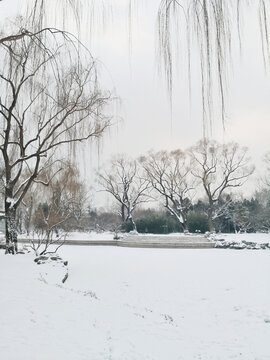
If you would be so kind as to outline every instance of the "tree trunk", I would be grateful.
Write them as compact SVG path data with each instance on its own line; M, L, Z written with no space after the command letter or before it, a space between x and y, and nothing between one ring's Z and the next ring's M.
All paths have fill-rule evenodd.
M136 231L137 233L137 229L136 224L132 216L130 214L129 219L132 225L133 229L133 231Z
M5 232L6 236L6 254L11 253L11 254L15 254L18 250L17 243L17 236L16 215L16 208L13 207L10 202L5 201L5 208L6 224L6 228Z
M182 226L183 230L184 233L188 233L189 231L187 223L187 221L183 216L183 222L179 224L183 225Z
M213 219L213 205L210 204L209 206L208 213L208 219L209 229L210 233L214 233L215 231L215 229Z
M121 230L124 231L126 230L126 219L125 212L125 208L124 204L121 203Z
M125 223L126 216L125 215L125 205L123 204L121 204L121 215L122 223Z

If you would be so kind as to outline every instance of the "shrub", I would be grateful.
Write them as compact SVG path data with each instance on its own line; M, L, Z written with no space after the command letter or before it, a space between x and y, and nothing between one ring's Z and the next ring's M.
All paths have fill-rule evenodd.
M187 217L188 227L189 231L193 233L197 233L199 232L204 233L207 231L209 231L208 220L207 215L203 213L193 211L189 213Z
M152 214L154 215L149 215L135 219L137 227L138 232L141 233L146 233L161 234L175 232L182 232L182 229L178 221L171 216L169 216L166 214ZM131 224L127 224L126 229L126 231L131 231L132 229Z

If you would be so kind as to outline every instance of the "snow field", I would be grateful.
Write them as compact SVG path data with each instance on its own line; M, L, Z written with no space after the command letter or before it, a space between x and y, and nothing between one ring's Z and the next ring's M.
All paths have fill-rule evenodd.
M61 282L67 269L62 264L52 262L47 264L37 265L32 254L7 256L0 252L0 355L2 359L9 360L63 359L70 360L188 360L192 359L213 360L241 359L248 360L265 360L270 358L270 285L269 281L270 265L270 251L240 251L213 249L194 250L190 249L138 249L110 247L90 247L64 246L59 250L62 258L69 261L69 277L65 283Z

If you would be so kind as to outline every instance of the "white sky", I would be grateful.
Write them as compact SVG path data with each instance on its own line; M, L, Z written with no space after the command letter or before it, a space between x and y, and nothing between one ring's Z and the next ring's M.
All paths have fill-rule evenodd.
M108 22L106 29L98 31L92 35L92 42L89 38L89 28L85 21L81 24L83 41L104 64L102 79L104 86L108 88L115 88L118 95L121 99L122 104L117 113L123 120L113 127L109 135L104 137L99 160L94 146L91 158L91 168L103 163L114 153L126 153L132 156L137 156L151 149L174 149L179 147L183 149L192 145L202 137L202 120L200 102L200 85L197 79L196 71L194 71L192 83L193 89L192 104L189 103L186 66L179 66L179 73L175 80L176 85L174 91L172 115L170 109L165 81L158 75L157 68L158 61L155 54L156 31L156 16L159 0L138 1L138 14L133 23L132 48L130 45L128 33L127 0L107 0L114 5L114 12L112 20ZM224 133L221 119L215 114L213 129L213 137L221 141L235 140L244 146L249 146L251 154L256 162L270 149L270 103L269 99L270 89L270 82L264 71L258 33L257 14L252 7L245 16L245 23L243 27L243 57L241 61L237 50L234 54L233 70L229 80L226 126ZM3 21L6 16L14 16L22 3L17 0L4 0L0 4L0 17ZM49 20L54 22L54 18L50 13ZM185 57L185 53L180 54L180 60ZM86 169L88 173L94 173L90 169Z

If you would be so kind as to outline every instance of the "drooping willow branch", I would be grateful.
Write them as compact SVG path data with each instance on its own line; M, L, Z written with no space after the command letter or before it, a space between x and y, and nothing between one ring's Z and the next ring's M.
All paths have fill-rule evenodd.
M158 25L159 53L160 59L167 81L170 95L173 89L173 71L175 60L174 56L176 44L178 41L187 43L187 51L186 55L188 66L189 80L191 83L191 71L190 69L191 57L196 49L190 40L195 38L197 41L197 49L199 56L201 79L201 90L204 124L206 128L207 121L211 130L211 118L213 110L213 89L216 85L219 90L219 94L222 122L225 127L226 107L227 72L231 61L231 50L232 42L238 42L240 50L242 52L242 36L241 25L243 20L242 17L250 4L248 0L200 0L162 0L160 4L158 16ZM269 31L270 0L255 0L251 6L257 6L260 34L258 33L262 45L262 55L264 60L265 68L268 69L270 62ZM183 24L181 33L175 25L180 20Z
M174 87L173 83L176 63L177 42L185 43L187 70L189 81L189 92L191 92L191 76L195 70L192 66L191 58L198 58L200 71L200 77L198 87L201 86L202 110L205 129L211 130L214 97L217 89L219 93L219 105L222 122L225 127L226 112L227 74L231 60L231 48L232 42L238 41L240 50L242 51L242 22L248 6L257 9L258 15L258 39L261 43L262 53L265 69L269 71L270 57L269 20L270 8L270 0L220 0L156 0L159 5L157 16L158 28L158 50L160 63L167 81L168 90L171 97ZM82 28L80 21L83 17L84 13L88 13L87 18L93 26L98 26L93 19L98 7L104 15L110 9L118 6L111 0L61 0L56 3L50 0L29 0L29 12L32 23L40 27L44 26L46 15L54 6L63 10L59 12L59 18L63 17L68 8L73 15L78 28ZM130 25L136 8L135 4L147 0L127 0L127 15ZM103 21L99 22L104 25Z

